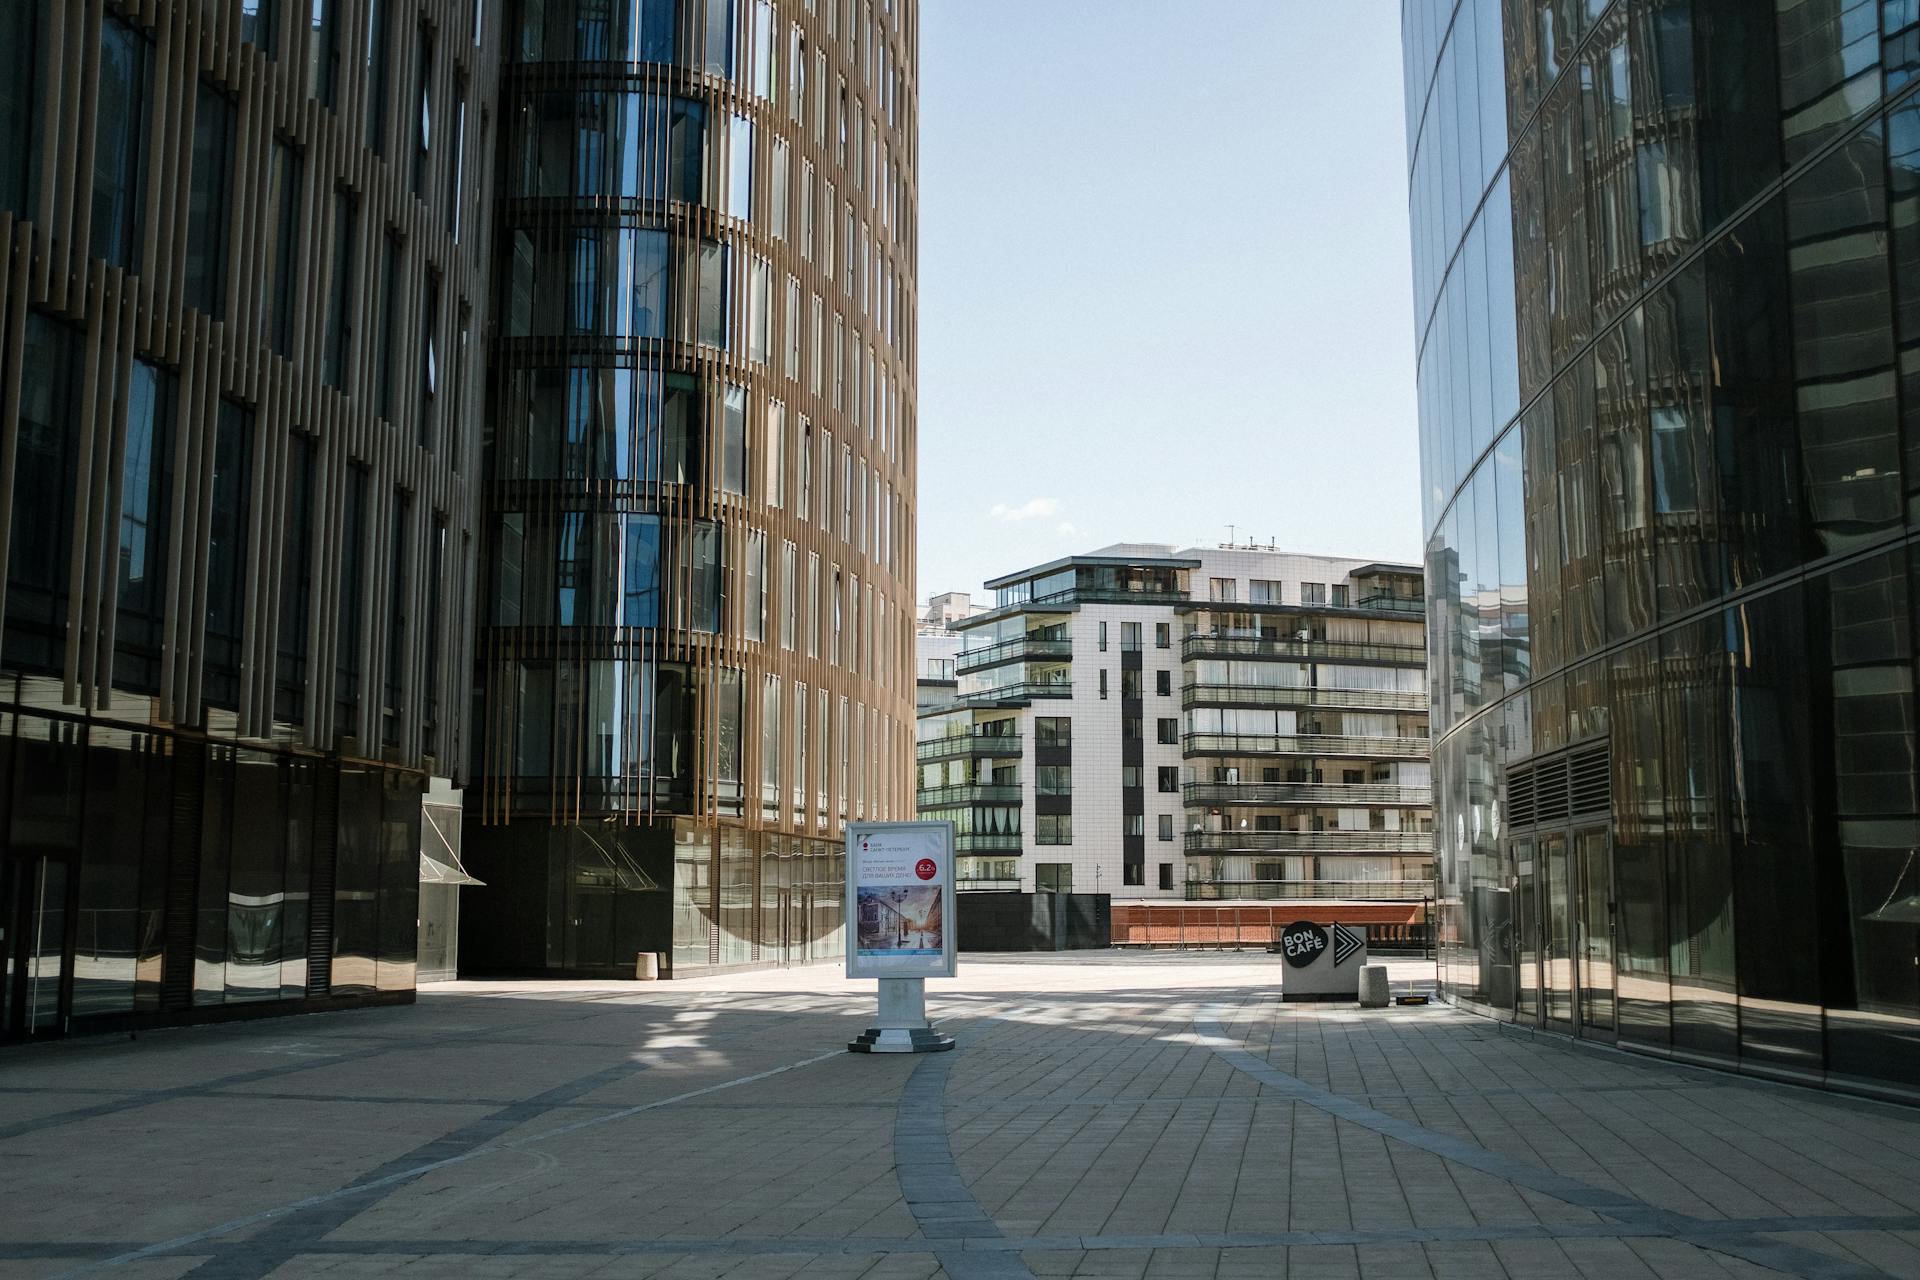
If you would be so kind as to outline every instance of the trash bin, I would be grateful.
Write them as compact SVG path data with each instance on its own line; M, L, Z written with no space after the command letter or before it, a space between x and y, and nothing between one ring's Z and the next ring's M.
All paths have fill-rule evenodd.
M1385 1008L1389 1002L1388 972L1385 965L1370 964L1363 967L1359 976L1359 1003L1366 1008Z
M652 981L659 979L659 953L647 952L639 952L636 957L636 965L635 976L637 980Z

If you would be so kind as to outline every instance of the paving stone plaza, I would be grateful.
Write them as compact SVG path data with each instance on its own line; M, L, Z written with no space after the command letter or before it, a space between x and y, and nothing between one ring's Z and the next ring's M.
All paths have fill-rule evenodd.
M1274 956L1105 954L963 960L959 979L928 983L933 1016L960 1041L954 1053L886 1057L845 1052L873 1009L872 987L821 967L653 984L454 984L424 988L416 1006L29 1046L0 1059L0 1275L236 1278L389 1275L424 1277L1658 1277L1920 1275L1920 1113L1514 1033L1440 1005L1382 1010L1281 1004ZM1431 965L1396 963L1395 980L1431 975Z

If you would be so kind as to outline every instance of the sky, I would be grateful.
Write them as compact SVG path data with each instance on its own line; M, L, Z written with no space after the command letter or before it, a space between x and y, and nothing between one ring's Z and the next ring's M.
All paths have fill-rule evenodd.
M1419 561L1419 497L1398 0L922 0L920 50L918 595L979 588L985 579L1122 540L1202 545L1252 538L1298 552Z

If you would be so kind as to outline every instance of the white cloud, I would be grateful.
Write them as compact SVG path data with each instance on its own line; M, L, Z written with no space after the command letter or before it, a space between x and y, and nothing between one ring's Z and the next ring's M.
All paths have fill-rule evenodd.
M1049 497L1038 497L1030 500L1016 507L1011 507L1004 503L996 503L987 513L992 518L1010 523L1043 517L1052 517L1058 513L1059 503L1057 499Z

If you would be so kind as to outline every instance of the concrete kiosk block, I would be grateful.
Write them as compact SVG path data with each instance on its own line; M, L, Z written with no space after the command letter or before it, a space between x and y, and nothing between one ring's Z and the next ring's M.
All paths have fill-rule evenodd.
M1389 1004L1388 972L1385 965L1369 964L1361 968L1359 982L1359 1003L1366 1008L1383 1008Z

